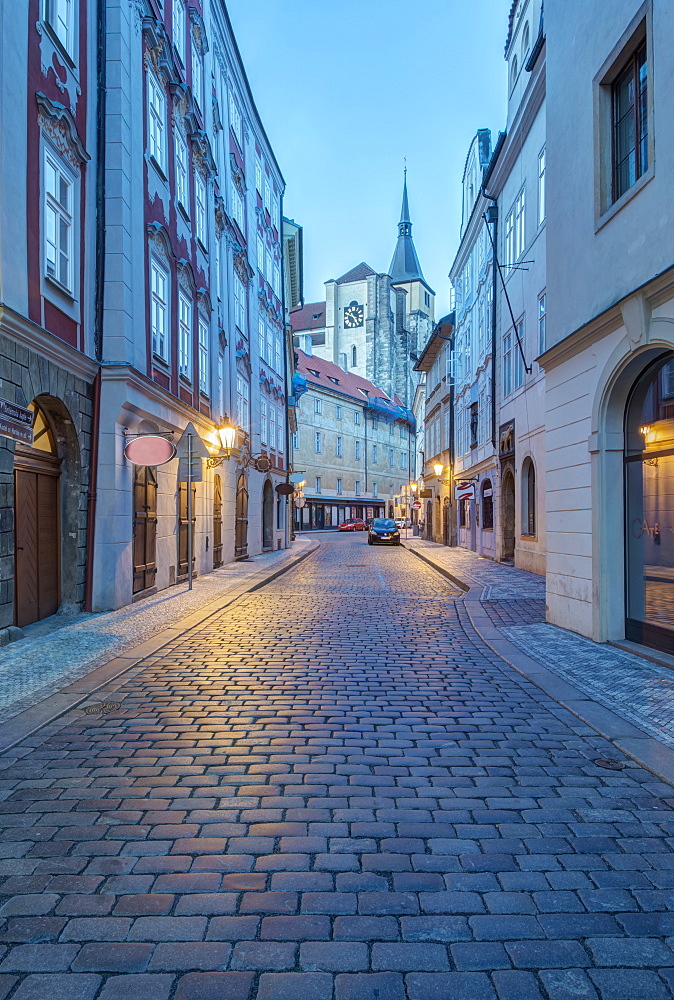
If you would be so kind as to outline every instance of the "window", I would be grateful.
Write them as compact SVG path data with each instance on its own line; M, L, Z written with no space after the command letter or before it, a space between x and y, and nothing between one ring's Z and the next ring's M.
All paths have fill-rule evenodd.
M361 492L361 482L356 480L354 484L354 492L356 496L359 496Z
M546 293L544 292L539 296L538 303L538 346L539 354L542 354L546 349Z
M376 464L378 463L378 447L376 444L372 446L372 462Z
M491 480L487 479L482 483L481 492L482 500L481 504L482 512L482 529L493 530L493 493Z
M250 426L249 380L239 373L237 373L237 421L240 427L247 433Z
M403 471L407 469L407 455L405 452L401 452L400 461L400 467Z
M459 527L466 527L466 505L467 501L463 500L459 500L458 504L459 522Z
M186 61L185 52L185 10L183 0L173 0L173 16L172 20L173 40L174 46L184 66Z
M191 379L191 349L192 327L192 304L186 295L180 291L179 298L179 371L180 375L187 379Z
M322 451L322 434L318 430L315 434L315 453L320 454Z
M256 190L262 194L262 166L260 160L256 158L255 165L255 174Z
M48 275L69 291L73 292L74 282L74 269L72 265L73 242L72 238L73 222L73 181L70 175L57 157L49 151L45 151L44 209L45 251L45 270Z
M265 323L263 319L259 318L258 322L259 328L259 345L260 359L266 362L266 334Z
M271 186L269 181L265 176L264 183L264 194L263 201L265 209L270 213L271 211Z
M512 60L510 68L510 93L513 90L518 76L518 60L516 54Z
M295 431L292 436L292 446L294 450L298 450L300 445L299 444L299 431Z
M276 410L271 401L268 405L269 413L269 419L268 442L270 448L276 450Z
M267 280L271 285L272 275L272 257L271 252L268 247L265 251L265 262L264 273Z
M272 200L272 225L276 228L277 232L280 232L280 205L279 200L275 195Z
M242 122L241 115L233 95L231 92L229 98L230 127L237 141L240 148L242 148Z
M203 107L203 76L202 57L193 38L191 45L192 77L192 93L197 105L201 110Z
M540 226L545 219L546 210L545 207L545 170L546 152L545 148L540 153L538 159L538 225Z
M524 25L522 36L521 50L522 60L522 65L524 65L530 48L530 31L529 22L527 21Z
M348 358L346 353L340 353L340 367L345 370L348 368Z
M648 66L645 42L638 48L612 86L613 160L613 201L617 201L648 168Z
M342 406L337 404L336 409L336 419L341 421L342 417Z
M274 263L273 270L273 288L277 298L280 298L281 290L281 275L280 266L276 263Z
M282 331L277 330L275 336L275 368L278 373L282 373L283 349Z
M392 469L395 465L395 456L394 449L390 447L389 452L389 465Z
M358 439L355 442L355 460L358 461L361 459L361 443Z
M360 425L361 421L361 416L360 411L354 411L354 421L355 425Z
M147 77L148 109L148 148L149 154L160 168L165 173L166 155L165 125L166 113L165 94L153 72L148 72Z
M266 332L267 334L267 360L268 364L272 365L274 358L274 346L273 342L274 336L274 331L271 325L268 323Z
M504 239L504 262L506 266L512 265L515 259L514 252L514 208L507 215L505 222Z
M199 357L199 386L200 392L206 396L209 396L209 345L208 341L209 331L207 322L201 317L198 324Z
M355 345L353 345L351 351L352 359L351 363L352 367L356 367L357 365L357 349Z
M231 192L232 216L238 225L242 233L244 233L244 204L243 199L236 185L232 179L231 184Z
M516 339L518 342L514 344L514 389L518 389L523 385L524 379L524 372L523 351L525 342L524 337L524 318L522 318L516 328L518 337Z
M201 174L197 171L195 179L195 231L197 238L205 248L207 242L206 223L206 184Z
M320 476L316 476L315 483L315 492L318 494L322 493L321 492L322 480Z
M514 208L515 213L514 228L514 261L518 260L523 255L525 248L525 194L523 188L516 200Z
M512 392L512 332L507 332L503 338L503 396L506 397Z
M268 431L267 402L263 397L260 400L260 439L261 445L267 445Z
M341 458L343 455L343 439L341 436L337 436L336 441L336 456Z
M342 484L342 480L341 478L337 478L336 482L337 486L336 487L336 491L338 495L341 495L343 491Z
M175 154L176 190L177 199L185 212L189 215L188 149L185 141L181 133L176 130L174 134Z
M535 467L531 458L526 458L523 464L522 475L522 533L533 537L536 533L536 486Z
M670 362L666 363L662 370L662 393L663 397L670 397L674 396L674 362Z
M430 307L430 296L428 292L424 292L424 303L426 307Z
M259 233L256 238L257 256L257 265L260 272L264 275L264 243L262 238Z
M72 57L74 52L73 0L45 0L44 9L44 19L50 26L67 53Z
M243 334L246 334L246 297L245 286L236 272L233 277L234 305L234 314L235 324Z
M378 421L377 419L373 417L372 420L372 430L375 431L378 429Z
M378 484L379 483L375 482L372 485L372 493L373 497L377 497L378 495Z
M153 256L150 263L151 291L151 303L150 307L151 317L152 347L153 353L166 362L168 358L168 297L169 277L167 272Z
M314 400L314 411L317 415L322 413L322 399L317 397Z

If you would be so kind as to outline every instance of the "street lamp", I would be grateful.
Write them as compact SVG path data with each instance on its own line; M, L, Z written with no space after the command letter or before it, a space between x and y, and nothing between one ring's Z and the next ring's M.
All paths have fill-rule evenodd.
M433 467L434 468L435 476L438 478L440 478L443 472L444 468L443 464L439 463L435 463Z
M234 445L238 431L237 427L226 417L223 424L217 432L221 447L226 454L208 459L207 465L210 469L222 465L223 461L230 459L232 449Z

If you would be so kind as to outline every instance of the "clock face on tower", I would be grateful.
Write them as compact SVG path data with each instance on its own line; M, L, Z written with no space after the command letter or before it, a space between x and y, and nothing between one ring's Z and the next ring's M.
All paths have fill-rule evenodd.
M345 328L353 328L362 326L364 319L364 305L358 305L356 301L352 301L348 306L344 308L344 324Z

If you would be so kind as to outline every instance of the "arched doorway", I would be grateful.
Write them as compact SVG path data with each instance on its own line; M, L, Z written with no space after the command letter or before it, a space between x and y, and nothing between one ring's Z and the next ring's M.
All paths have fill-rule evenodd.
M432 501L428 500L426 506L426 514L425 537L429 540L433 540L433 508Z
M61 600L60 571L61 566L60 495L61 463L52 426L44 410L35 402L28 407L35 412L33 431L34 442L32 447L17 442L14 457L15 520L15 623L21 627L50 616L58 610Z
M450 505L449 498L445 497L443 502L442 513L442 536L443 544L450 546Z
M269 480L266 480L263 488L262 515L263 549L268 550L273 549L274 513L274 496L272 484Z
M626 572L626 638L674 654L674 353L668 353L651 364L635 382L627 404L625 422Z
M502 483L502 496L501 500L503 533L502 538L502 562L514 562L515 546L515 484L513 472L509 468L504 475Z
M243 559L247 557L248 500L248 494L245 475L242 473L238 477L237 484L235 510L235 559Z
M134 489L133 563L133 593L137 594L154 586L156 575L157 488L156 469L152 467L135 466Z
M221 566L223 562L222 518L222 483L221 478L218 474L214 474L213 516L213 568Z

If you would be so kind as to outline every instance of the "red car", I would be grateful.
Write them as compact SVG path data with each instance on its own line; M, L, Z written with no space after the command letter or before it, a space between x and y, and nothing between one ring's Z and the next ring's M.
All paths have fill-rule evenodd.
M367 530L367 526L364 520L360 519L348 519L338 526L338 531L354 531Z

